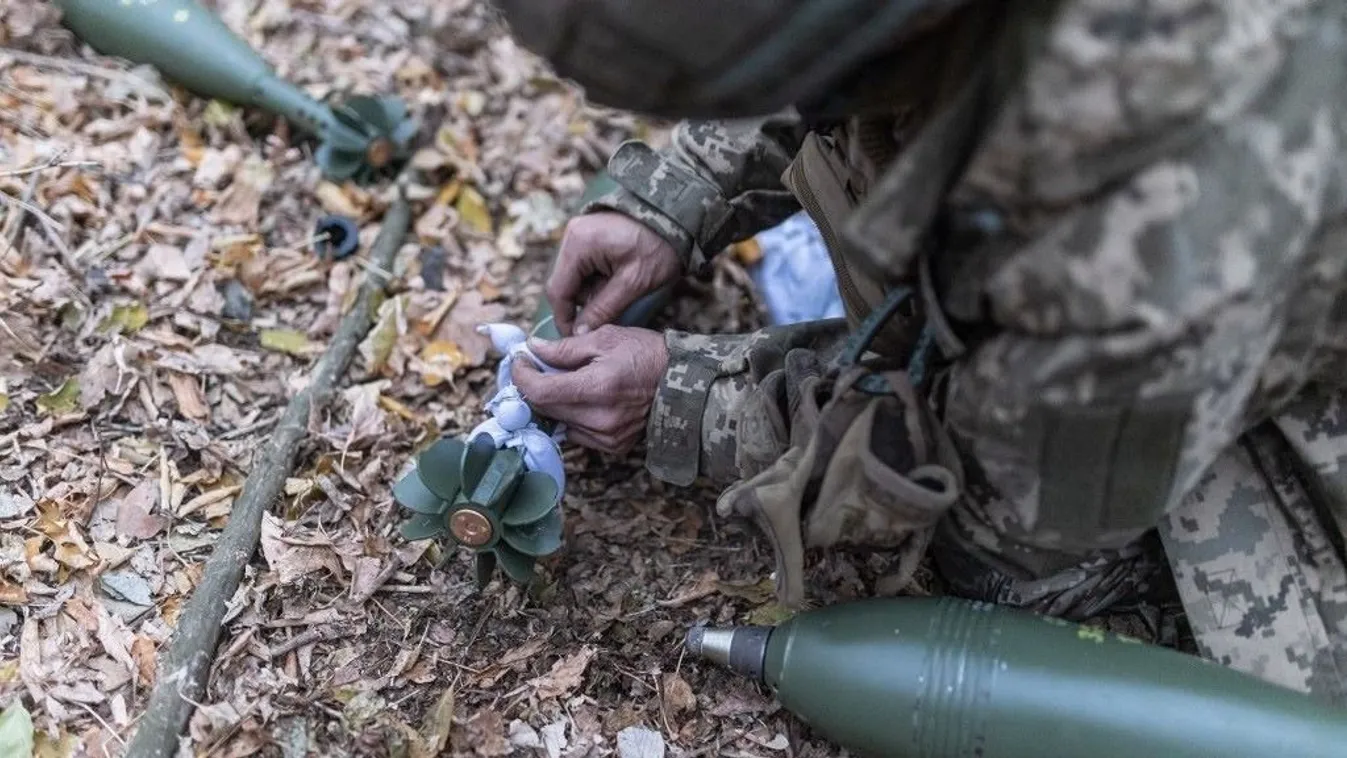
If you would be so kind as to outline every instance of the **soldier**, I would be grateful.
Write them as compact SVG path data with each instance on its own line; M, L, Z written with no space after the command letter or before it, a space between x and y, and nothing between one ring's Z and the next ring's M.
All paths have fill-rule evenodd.
M774 543L782 601L803 601L803 549L849 543L900 551L904 572L928 549L955 593L1079 620L1153 594L1173 574L1202 655L1271 681L1347 704L1347 578L1342 541L1347 521L1347 295L1347 11L1338 0L1045 0L1026 4L978 0L736 0L708 24L703 4L498 0L520 38L603 103L681 119L667 149L624 143L607 166L619 186L570 222L547 293L565 340L534 346L540 359L571 372L551 377L517 367L516 383L539 412L568 424L574 441L603 451L624 452L645 434L649 471L679 486L703 475L726 485L717 510L754 518ZM704 265L716 253L804 207L829 245L848 318L718 336L622 328L609 324L634 299Z

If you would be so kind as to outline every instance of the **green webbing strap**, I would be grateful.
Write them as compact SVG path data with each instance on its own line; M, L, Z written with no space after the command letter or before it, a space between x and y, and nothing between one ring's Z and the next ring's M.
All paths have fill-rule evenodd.
M902 307L916 295L911 287L900 286L891 290L879 307L875 308L848 337L832 367L839 372L859 364L876 337ZM934 334L928 324L923 329L915 350L909 358L909 370L915 384L925 372L928 355L933 345ZM881 375L871 374L860 379L854 386L864 392L874 395L885 395L894 394Z

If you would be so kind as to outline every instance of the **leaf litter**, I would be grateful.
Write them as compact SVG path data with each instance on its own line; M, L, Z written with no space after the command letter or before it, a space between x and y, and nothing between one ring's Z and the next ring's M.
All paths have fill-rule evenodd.
M344 91L399 94L423 124L415 160L413 233L396 258L393 289L327 411L307 419L309 435L229 608L207 691L188 728L185 754L217 756L691 756L714 744L746 755L773 751L784 734L798 757L833 755L835 750L775 707L755 685L681 655L681 631L697 623L728 624L770 612L770 549L748 524L716 521L711 489L671 490L643 472L640 450L620 460L569 448L566 547L541 563L541 584L531 592L498 580L477 594L469 554L400 539L390 487L417 452L442 434L461 434L479 422L495 376L490 343L474 329L482 321L528 322L541 295L549 256L588 179L623 139L664 139L664 125L593 107L515 43L483 1L207 0L206 5L295 83L320 97ZM278 419L352 302L392 186L325 182L310 157L314 142L268 114L190 96L150 70L94 54L72 37L49 2L13 0L0 4L0 192L40 211L42 217L0 206L0 754L120 756L144 710L156 667L248 472L261 460ZM660 324L705 331L741 331L761 325L761 311L734 260L726 258L709 276L686 282ZM816 560L812 571L838 598L867 594L887 566L841 555ZM336 263L313 254L316 220L333 212L349 216L361 226L358 254Z

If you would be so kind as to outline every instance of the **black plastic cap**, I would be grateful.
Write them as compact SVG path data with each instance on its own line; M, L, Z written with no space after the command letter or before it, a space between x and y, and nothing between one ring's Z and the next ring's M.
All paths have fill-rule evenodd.
M359 246L359 231L354 221L344 216L334 215L320 218L315 226L314 237L324 237L315 243L315 251L320 257L335 260L340 260L353 254Z

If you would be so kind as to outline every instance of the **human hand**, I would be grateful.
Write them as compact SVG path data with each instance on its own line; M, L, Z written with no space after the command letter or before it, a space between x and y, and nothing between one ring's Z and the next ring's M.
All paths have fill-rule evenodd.
M565 373L543 374L528 360L517 360L512 369L513 381L536 414L566 424L568 438L585 447L613 454L624 454L632 449L643 433L651 406L668 364L668 353L662 333L640 328L603 325L585 334L553 342L530 340L529 347L539 360Z
M563 336L580 335L604 325L615 322L626 309L639 298L676 280L682 273L682 264L674 247L644 224L620 213L606 211L577 216L568 223L546 291L557 328ZM576 309L591 277L600 279L577 316Z

